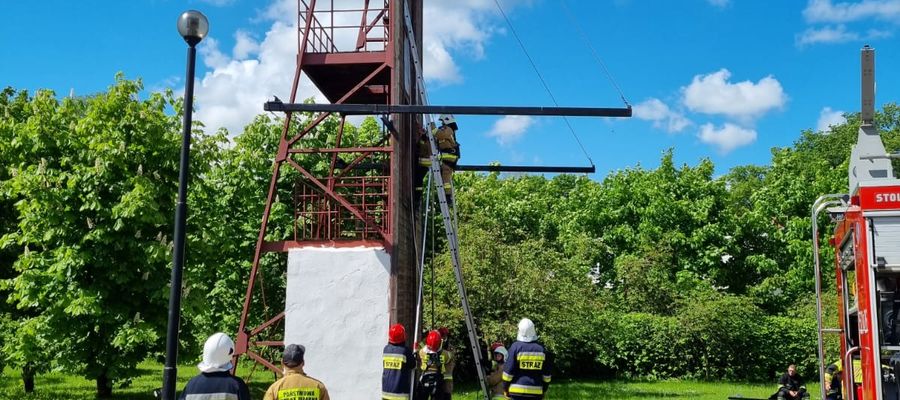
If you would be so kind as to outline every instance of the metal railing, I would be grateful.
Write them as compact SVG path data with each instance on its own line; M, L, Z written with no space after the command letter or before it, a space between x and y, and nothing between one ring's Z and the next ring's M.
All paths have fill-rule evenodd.
M336 6L335 1L298 0L300 20L300 37L306 37L307 43L306 53L369 52L386 50L390 39L390 32L388 20L390 8L388 0L339 0L340 5ZM306 26L310 28L306 33Z
M335 178L333 184L334 193L346 200L361 214L363 219L356 215L339 203L329 194L302 178L295 181L293 197L295 213L294 218L294 241L353 240L383 240L382 233L389 234L391 230L390 217L390 190L391 180L389 175L376 175L374 176L354 176Z

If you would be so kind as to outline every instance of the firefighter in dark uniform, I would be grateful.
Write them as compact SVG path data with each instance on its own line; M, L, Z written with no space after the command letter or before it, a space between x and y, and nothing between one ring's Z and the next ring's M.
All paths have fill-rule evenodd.
M414 355L410 349L405 345L406 339L406 335L404 327L400 324L395 324L389 328L389 343L384 347L383 356L382 400L408 400L411 380L411 372L415 365Z
M446 383L445 376L449 374L452 377L453 360L450 354L442 350L443 340L439 332L435 330L431 330L426 337L426 345L419 351L418 356L421 372L419 389L423 400L429 399L434 400L446 400L448 395L446 388Z
M542 344L538 342L534 324L530 319L524 318L519 322L517 340L508 348L508 359L504 365L502 377L505 393L511 399L543 399L548 389L551 379L551 373L553 360L551 355Z
M809 394L806 389L804 380L796 371L796 365L790 364L787 371L780 379L778 383L780 387L776 395L777 400L794 400L809 399Z
M187 399L208 400L226 398L237 400L250 400L249 388L241 378L231 375L232 363L232 358L234 350L234 343L227 334L217 333L208 338L204 345L202 361L198 366L201 374L191 379L187 384L179 398L181 400Z

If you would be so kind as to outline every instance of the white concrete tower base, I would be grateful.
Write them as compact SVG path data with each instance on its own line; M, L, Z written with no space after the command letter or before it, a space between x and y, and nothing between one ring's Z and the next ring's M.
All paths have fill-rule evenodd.
M390 257L383 248L364 247L348 248L309 248L292 249L288 255L285 319L285 344L300 344L306 346L305 373L325 383L333 400L373 399L381 397L382 351L387 341L387 330L389 326Z

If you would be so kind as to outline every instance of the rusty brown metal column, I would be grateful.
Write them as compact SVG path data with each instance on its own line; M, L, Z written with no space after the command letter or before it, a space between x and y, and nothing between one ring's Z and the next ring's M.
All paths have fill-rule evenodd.
M393 194L392 215L394 228L391 243L391 321L401 323L411 332L408 336L411 340L416 336L411 331L414 326L417 287L416 240L418 219L415 214L417 210L413 201L414 185L412 181L414 164L414 137L416 116L408 114L392 114L392 118L397 132L392 138L391 144L394 149L392 158ZM405 50L405 20L403 16L403 1L410 1L410 6L416 13L421 14L422 0L392 0L390 12L391 24L391 41L393 48L391 55L393 64L391 82L391 104L410 104L416 99L415 92L415 80L406 81L405 77L411 73L410 57ZM421 33L421 18L413 23L420 25L413 30Z

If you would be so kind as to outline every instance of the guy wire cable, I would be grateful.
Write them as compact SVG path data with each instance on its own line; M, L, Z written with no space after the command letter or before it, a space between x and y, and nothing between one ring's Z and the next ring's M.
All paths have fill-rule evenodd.
M595 60L600 66L605 75L619 94L621 99L627 107L631 108L631 104L627 100L624 94L616 81L612 76L602 59L575 16L568 7L565 0L560 0L563 9L569 19L575 26L584 41L590 49Z
M536 74L555 106L559 107L559 105L549 86L537 67L533 59L528 52L524 44L520 38L510 20L500 4L499 0L494 0L495 3L500 13L509 27L512 33ZM593 167L594 163L584 146L571 125L567 117L563 116L563 118L569 130L584 154Z

